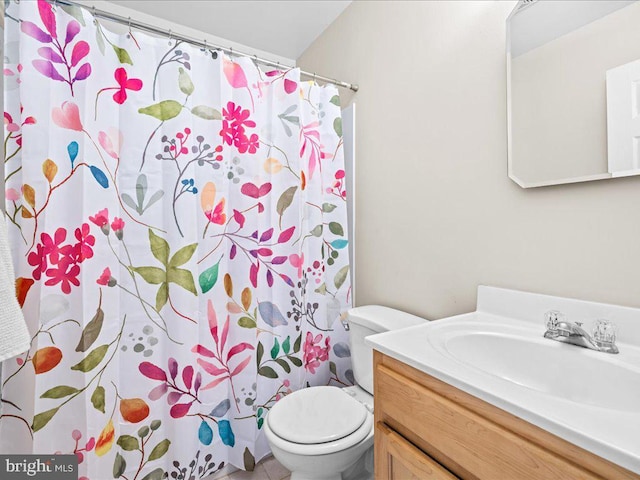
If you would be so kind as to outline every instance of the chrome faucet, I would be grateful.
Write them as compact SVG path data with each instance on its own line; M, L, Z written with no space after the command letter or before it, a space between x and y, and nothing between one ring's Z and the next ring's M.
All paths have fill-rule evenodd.
M593 335L589 335L582 327L583 323L579 322L574 323L567 321L565 315L560 312L552 310L545 314L546 330L544 337L561 342L586 348L602 352L616 354L620 352L615 344L616 334L615 325L606 320L597 320L596 325L593 330Z

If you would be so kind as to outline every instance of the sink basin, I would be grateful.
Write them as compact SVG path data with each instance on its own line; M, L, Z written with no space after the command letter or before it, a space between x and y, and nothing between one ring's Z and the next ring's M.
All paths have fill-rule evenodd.
M376 350L442 381L640 475L640 309L490 287L479 287L477 309L473 312L367 337L366 342ZM608 319L618 327L619 354L604 353L544 338L544 316L550 310L559 310L571 321L584 321L587 332L595 323L596 319Z
M592 351L542 338L537 337L526 337L497 333L462 331L447 337L443 348L454 358L472 367L522 386L571 401L611 409L637 412L640 395L640 372L617 362L613 355Z

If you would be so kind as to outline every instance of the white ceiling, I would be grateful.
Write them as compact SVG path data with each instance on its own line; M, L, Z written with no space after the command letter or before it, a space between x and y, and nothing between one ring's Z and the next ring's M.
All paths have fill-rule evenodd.
M292 59L297 59L311 44L342 12L352 0L231 0L110 0L114 3L129 8L257 49Z

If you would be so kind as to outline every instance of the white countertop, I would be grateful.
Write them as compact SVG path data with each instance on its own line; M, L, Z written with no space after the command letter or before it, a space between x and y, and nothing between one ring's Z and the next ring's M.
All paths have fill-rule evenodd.
M367 343L377 350L500 408L612 462L640 474L640 397L636 399L624 398L612 408L598 404L575 401L517 383L517 378L509 380L478 368L447 353L443 338L452 330L509 332L522 338L530 338L532 342L552 342L551 348L567 349L577 366L584 361L591 370L601 359L611 365L622 365L633 381L633 389L626 388L626 392L638 392L635 386L640 381L640 310L616 306L480 286L478 297L478 311L399 330L392 331L367 337ZM572 321L585 320L585 325L594 319L606 317L618 324L620 353L615 355L598 352L541 338L544 331L544 312L552 309L561 310ZM586 388L598 388L598 371L577 372L588 379ZM606 385L616 387L615 379L607 378ZM561 368L556 365L545 365L541 362L539 368ZM509 362L509 357L497 360Z

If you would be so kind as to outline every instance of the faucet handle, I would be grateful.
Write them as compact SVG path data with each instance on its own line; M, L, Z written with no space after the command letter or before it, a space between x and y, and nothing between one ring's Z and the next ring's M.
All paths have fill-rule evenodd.
M545 324L548 331L554 331L558 330L558 326L560 322L566 322L566 316L562 312L555 310L550 310L544 314L545 320Z
M616 325L609 321L605 319L597 319L594 327L592 331L592 335L595 341L599 343L608 344L615 344L617 329Z

